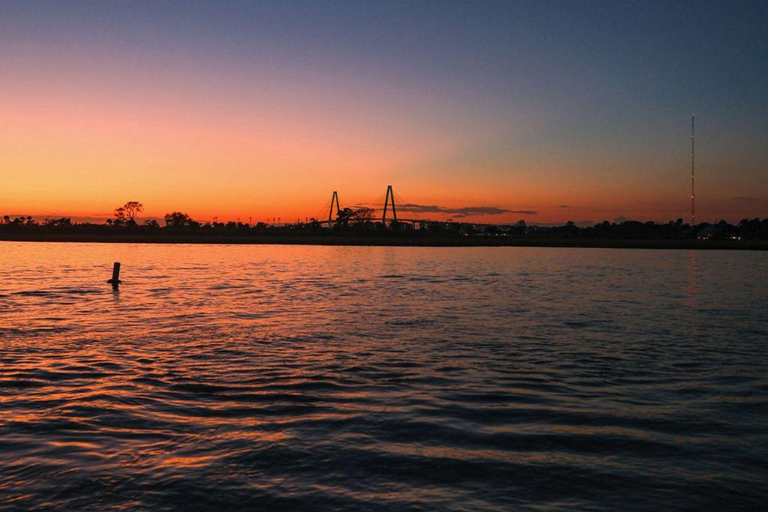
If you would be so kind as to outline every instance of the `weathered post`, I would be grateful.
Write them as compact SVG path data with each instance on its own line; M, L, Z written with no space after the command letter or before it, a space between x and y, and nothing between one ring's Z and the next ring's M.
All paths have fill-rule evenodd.
M107 282L111 284L112 284L113 289L117 289L121 281L119 280L120 266L120 262L114 262L112 279L108 280Z

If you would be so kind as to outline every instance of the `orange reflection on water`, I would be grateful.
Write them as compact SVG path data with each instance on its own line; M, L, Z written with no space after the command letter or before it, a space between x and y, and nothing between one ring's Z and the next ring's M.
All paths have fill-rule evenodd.
M187 469L197 468L206 466L215 457L209 456L199 456L195 457L189 456L185 457L177 456L175 457L171 457L159 460L157 464L162 467L184 468Z

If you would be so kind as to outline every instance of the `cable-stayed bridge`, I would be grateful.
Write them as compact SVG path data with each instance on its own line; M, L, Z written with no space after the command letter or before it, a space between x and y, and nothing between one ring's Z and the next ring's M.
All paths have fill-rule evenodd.
M397 208L404 203L403 199L394 193L392 185L388 185L386 193L373 201L368 203L357 203L346 205L342 209L338 192L333 190L330 200L322 207L314 218L322 224L331 225L336 223L340 213L348 208L359 215L350 218L348 222L380 222L385 225L393 223L409 223L424 222L426 219L411 219L398 216Z

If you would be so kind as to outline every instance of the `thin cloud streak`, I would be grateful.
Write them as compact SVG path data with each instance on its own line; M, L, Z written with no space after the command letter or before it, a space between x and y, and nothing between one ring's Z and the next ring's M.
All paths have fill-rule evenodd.
M428 213L439 214L447 214L459 217L497 215L508 213L526 215L536 215L537 211L525 210L512 210L491 206L475 206L456 208L448 208L435 205L422 205L409 203L397 206L398 211L424 214Z

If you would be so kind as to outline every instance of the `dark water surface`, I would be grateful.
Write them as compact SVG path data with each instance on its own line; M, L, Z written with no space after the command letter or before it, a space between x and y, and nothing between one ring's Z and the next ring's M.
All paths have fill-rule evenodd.
M532 248L408 248L0 243L0 510L449 510L757 510L766 504L768 470L768 253ZM115 294L106 283L114 260L123 262L122 288Z

